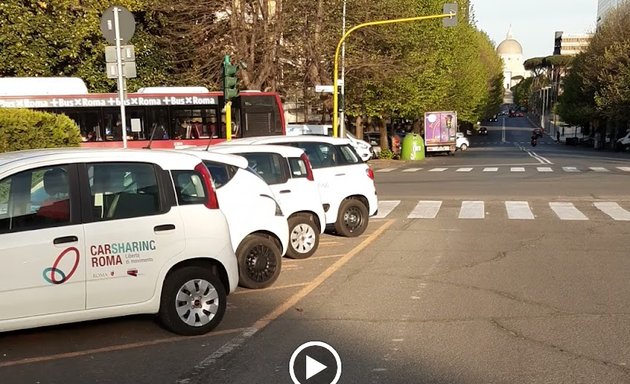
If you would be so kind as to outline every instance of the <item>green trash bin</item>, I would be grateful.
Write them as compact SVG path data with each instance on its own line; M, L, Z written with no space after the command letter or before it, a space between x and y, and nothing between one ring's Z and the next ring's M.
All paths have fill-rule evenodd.
M401 160L424 160L425 156L425 152L424 143L422 136L415 133L407 134L403 140L401 152Z

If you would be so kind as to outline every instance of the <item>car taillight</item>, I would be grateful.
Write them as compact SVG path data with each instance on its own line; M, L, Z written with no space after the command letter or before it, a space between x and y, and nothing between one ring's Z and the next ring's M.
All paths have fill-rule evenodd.
M210 209L219 209L219 205L218 200L212 179L210 174L207 168L203 163L199 163L195 168L195 169L202 177L205 186L208 193L207 199L204 205Z
M366 170L367 175L370 179L374 180L375 178L374 172L372 168L369 165L368 168Z
M307 173L307 179L311 181L314 181L314 177L310 161L309 162L308 156L304 153L302 153L300 157L303 161L304 161Z

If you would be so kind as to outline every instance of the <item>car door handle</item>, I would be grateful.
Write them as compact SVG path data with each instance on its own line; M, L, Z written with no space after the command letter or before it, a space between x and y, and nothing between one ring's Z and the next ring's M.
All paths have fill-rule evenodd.
M345 173L338 173L340 174L336 174L335 176L345 176Z
M63 237L55 238L53 241L54 244L60 244L67 243L76 242L78 241L78 237L76 236L67 236Z
M288 193L292 192L290 191L292 190L282 190L278 192L282 194Z
M161 231L166 231L173 230L176 228L175 225L171 224L165 224L163 225L159 225L154 227L154 231L156 232Z

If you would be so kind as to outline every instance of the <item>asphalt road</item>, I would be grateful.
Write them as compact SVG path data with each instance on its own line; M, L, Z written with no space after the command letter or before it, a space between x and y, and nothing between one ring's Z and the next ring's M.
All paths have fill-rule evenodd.
M533 149L529 144L530 128L527 119L515 118L490 124L488 136L471 136L471 148L454 156L435 156L420 162L374 162L380 206L365 235L354 239L324 236L320 250L309 260L285 260L279 281L270 289L258 291L240 290L230 298L225 321L211 334L193 338L176 337L161 329L151 317L143 316L0 334L0 383L291 383L289 361L294 350L307 341L323 341L336 348L342 363L341 383L630 383L630 192L630 156L556 144L547 136ZM306 381L303 363L297 367L301 382L310 384L331 383L334 375L334 361L312 349L309 354L327 367Z

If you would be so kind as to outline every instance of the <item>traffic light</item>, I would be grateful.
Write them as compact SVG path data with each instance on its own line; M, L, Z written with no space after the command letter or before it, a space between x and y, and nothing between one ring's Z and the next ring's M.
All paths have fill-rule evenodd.
M231 64L231 61L229 55L225 55L223 63L223 87L224 101L227 102L234 98L238 96L237 84L238 80L236 76L238 71L238 67Z

